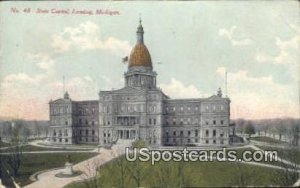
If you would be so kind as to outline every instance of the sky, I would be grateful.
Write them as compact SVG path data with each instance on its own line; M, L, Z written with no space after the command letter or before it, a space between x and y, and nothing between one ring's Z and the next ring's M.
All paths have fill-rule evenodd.
M299 96L300 70L299 64L300 54L300 14L298 1L201 1L179 2L134 2L118 1L101 2L85 1L75 2L42 1L38 2L0 2L0 118L17 118L43 120L49 119L48 101L63 97L63 75L65 79L65 86L72 100L97 100L99 91L121 88L124 84L123 75L128 66L122 62L122 58L129 55L136 42L136 31L140 14L145 33L144 39L151 55L154 69L158 74L158 85L170 98L195 98L208 97L216 93L219 86L225 92L225 72L227 72L227 94L231 101L231 118L259 119L288 117L299 118L300 110ZM72 14L73 9L77 11L108 11L113 14ZM60 10L69 11L69 14L58 14ZM48 11L48 13L37 13L38 9Z

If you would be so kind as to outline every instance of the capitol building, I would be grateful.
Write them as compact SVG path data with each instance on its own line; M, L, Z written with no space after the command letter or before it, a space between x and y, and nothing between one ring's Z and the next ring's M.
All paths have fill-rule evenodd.
M49 101L50 113L50 128L49 139L52 144L93 144L103 146L109 146L123 140L143 140L151 146L157 147L162 146L192 146L215 145L227 145L231 143L232 133L230 123L230 99L226 96L222 96L222 92L219 88L215 95L205 98L172 99L159 88L157 86L156 73L153 66L150 53L145 44L144 39L144 31L141 20L136 32L137 36L137 41L128 59L128 70L124 73L125 84L123 88L117 90L103 91L99 91L99 99L86 101L73 101L67 92L65 94L63 98Z

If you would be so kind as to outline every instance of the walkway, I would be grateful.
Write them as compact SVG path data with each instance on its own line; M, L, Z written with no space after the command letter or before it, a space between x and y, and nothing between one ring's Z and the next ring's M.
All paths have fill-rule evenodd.
M59 178L55 176L57 174L64 171L64 169L63 168L55 170L50 170L42 173L37 176L38 181L32 183L24 187L29 188L53 188L53 187L57 188L61 188L75 181L80 181L88 179L93 177L96 176L97 170L97 168L109 161L121 155L125 152L124 148L130 146L132 142L124 142L114 145L111 150L102 148L100 150L100 154L87 160L81 162L77 164L73 167L75 171L79 170L83 172L83 174L79 176L70 178Z
M64 169L52 170L42 173L37 177L38 181L35 182L24 187L31 188L42 188L53 187L58 188L63 187L71 182L84 180L95 176L97 167L98 167L104 164L109 161L113 158L116 157L112 151L113 150L101 149L100 154L92 158L74 165L74 170L79 170L83 172L83 174L79 176L70 178L59 178L54 175L64 171Z
M119 156L124 153L124 148L131 143L127 143L121 140L118 144L114 145L111 150L101 148L100 154L92 158L74 165L74 170L80 170L84 172L82 175L76 177L70 178L59 178L55 177L55 173L56 174L63 171L64 169L53 170L47 171L38 175L38 181L35 182L24 187L31 188L46 188L51 187L60 188L65 186L75 181L80 181L88 179L97 175L96 169L107 162ZM240 162L242 163L252 165L265 167L284 170L285 168L279 166L275 166L270 164L253 162ZM262 150L258 147L253 145L244 145L246 146L234 147L231 148L251 148L255 150ZM280 161L286 164L292 165L291 161L282 160ZM292 168L287 170L293 170Z

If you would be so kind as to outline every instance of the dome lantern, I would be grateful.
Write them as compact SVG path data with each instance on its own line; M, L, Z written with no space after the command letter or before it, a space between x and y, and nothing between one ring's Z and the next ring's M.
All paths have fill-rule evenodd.
M140 18L139 22L139 26L137 28L137 33L136 31L137 37L137 42L133 49L132 50L130 55L128 67L151 67L152 69L152 63L150 54L145 44L144 43L144 30L142 25L142 21Z

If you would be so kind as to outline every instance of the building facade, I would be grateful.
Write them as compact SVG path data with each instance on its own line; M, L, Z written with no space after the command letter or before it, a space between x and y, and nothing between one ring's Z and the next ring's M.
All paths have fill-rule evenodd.
M124 140L136 140L140 139L145 141L152 146L174 146L223 145L230 144L230 98L222 96L222 92L219 88L216 95L206 98L178 99L172 99L165 94L157 85L156 79L157 73L154 71L150 54L144 42L144 31L140 20L137 30L137 42L130 55L128 65L128 70L124 73L125 86L119 90L99 91L99 100L89 101L72 101L67 92L63 98L54 101L50 101L50 141L57 144L77 144L81 143L98 144L102 146L106 146Z

